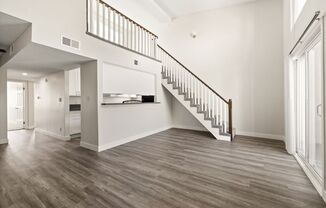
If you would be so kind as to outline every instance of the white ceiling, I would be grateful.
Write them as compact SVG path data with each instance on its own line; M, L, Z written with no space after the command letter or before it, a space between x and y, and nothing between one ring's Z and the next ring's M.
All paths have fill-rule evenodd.
M30 23L4 13L0 12L0 48L5 49L7 49L30 25Z
M255 1L257 0L154 0L169 16L173 19L190 14L195 13L206 11L233 5Z
M80 64L91 61L91 59L74 54L66 52L34 43L32 43L23 49L16 55L6 63L6 69L8 69L8 80L25 80L34 81L48 74L64 70L72 69ZM22 73L28 73L28 76L23 76Z

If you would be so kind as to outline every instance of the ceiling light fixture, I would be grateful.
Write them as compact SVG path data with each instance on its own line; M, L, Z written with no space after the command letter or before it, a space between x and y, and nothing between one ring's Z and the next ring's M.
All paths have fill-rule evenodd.
M23 76L27 76L29 74L27 73L22 73Z

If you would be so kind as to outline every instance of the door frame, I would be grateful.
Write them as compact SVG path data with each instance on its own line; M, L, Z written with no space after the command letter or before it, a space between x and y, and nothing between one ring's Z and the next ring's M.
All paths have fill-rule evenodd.
M294 133L293 142L295 150L294 156L302 168L317 190L322 197L326 196L324 192L324 187L326 187L326 183L325 179L326 177L326 173L325 169L326 167L325 152L326 148L325 135L326 124L325 119L325 111L326 97L325 93L326 91L326 87L325 80L326 82L325 63L325 29L324 25L325 23L323 16L318 23L310 29L303 39L300 46L295 50L293 54L290 58L293 67L292 78L293 82L292 87L294 87L293 96L296 101L296 78L297 60L304 55L307 60L307 52L313 48L321 40L322 52L322 58L321 62L322 66L322 77L321 75L322 83L322 99L323 112L322 125L321 135L323 139L323 168L323 176L319 176L319 175L306 159L307 159L309 153L307 144L309 141L308 137L307 132L305 132L305 136L306 150L305 158L298 154L297 149L297 117L296 119L297 114L296 103L294 103L295 110L294 121ZM308 64L310 63L306 61L306 72L308 69ZM307 124L305 124L306 128L307 130ZM306 88L308 87L306 84ZM306 102L307 105L307 99Z
M8 131L16 131L26 129L27 125L26 119L28 118L28 112L27 107L28 109L27 90L27 83L26 81L14 80L7 80L7 84L10 83L22 83L23 85L23 126L24 127L10 130L8 128ZM9 122L8 116L8 112L7 115L7 119ZM8 107L7 108L8 110Z

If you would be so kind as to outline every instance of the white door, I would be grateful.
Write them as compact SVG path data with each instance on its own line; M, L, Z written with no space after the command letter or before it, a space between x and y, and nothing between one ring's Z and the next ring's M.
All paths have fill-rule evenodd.
M16 82L8 82L7 87L8 85L8 92L7 90L8 96L8 130L14 130L23 129L24 127L24 83Z

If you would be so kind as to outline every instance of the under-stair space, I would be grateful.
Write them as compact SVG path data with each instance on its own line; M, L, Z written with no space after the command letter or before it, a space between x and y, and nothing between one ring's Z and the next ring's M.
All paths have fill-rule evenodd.
M162 85L186 108L209 132L213 134L217 140L232 141L234 136L234 130L232 126L232 99L228 100L228 101L217 93L182 64L166 51L162 47L158 46L158 56L162 63Z

